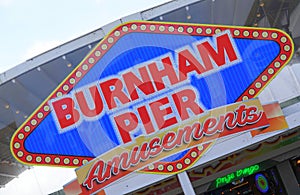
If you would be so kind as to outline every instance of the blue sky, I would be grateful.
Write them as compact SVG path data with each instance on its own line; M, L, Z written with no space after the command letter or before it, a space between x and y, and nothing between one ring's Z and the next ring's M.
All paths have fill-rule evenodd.
M43 1L37 0L0 0L0 22L1 26L0 49L0 73L5 71L41 53L61 44L92 31L110 22L133 13L144 10L171 0L129 0L125 1L119 0L50 0Z
M90 32L117 19L161 4L171 0L128 0L124 1L120 0L43 0L0 0L0 22L1 26L0 47L0 74L15 66L22 63L35 56L66 42ZM74 169L41 167L35 167L35 168L25 172L8 184L4 188L0 188L0 195L20 194L25 195L41 195L48 194L61 189L64 184L75 178L75 173Z

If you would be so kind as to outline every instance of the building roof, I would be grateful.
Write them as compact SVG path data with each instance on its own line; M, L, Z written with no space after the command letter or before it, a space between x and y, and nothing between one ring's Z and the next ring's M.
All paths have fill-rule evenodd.
M216 24L269 27L273 27L282 29L288 32L292 36L296 46L296 52L300 44L300 8L299 1L295 0L225 0L221 1L209 0L175 0L153 8L127 16L80 37L74 40L68 42L29 60L1 74L0 75L0 155L0 187L3 187L14 178L30 167L22 164L16 161L11 154L10 149L10 139L15 131L59 84L81 61L98 42L113 28L117 25L132 20L144 20L193 23ZM296 53L294 60L298 59L298 53Z

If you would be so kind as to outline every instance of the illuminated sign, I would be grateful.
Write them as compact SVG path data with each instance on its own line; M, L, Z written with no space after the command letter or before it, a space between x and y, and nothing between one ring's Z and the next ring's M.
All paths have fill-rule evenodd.
M243 168L245 169L240 169L235 172L231 173L227 175L216 179L215 183L215 187L217 188L224 185L228 184L240 178L248 176L253 174L261 170L259 164L256 164L249 167Z
M167 128L188 119L193 115L198 115L204 112L206 108L199 101L200 95L197 89L190 85L193 76L200 78L205 74L209 74L225 66L229 67L240 62L241 58L229 32L225 31L224 33L216 34L214 44L209 40L196 41L192 43L194 48L192 49L185 45L175 50L174 54L168 53L146 62L141 63L120 72L116 75L109 76L93 83L89 83L75 90L74 93L53 99L49 103L53 110L52 114L59 132L62 133L75 128L85 121L96 121L105 113L111 113L109 116L111 122L121 143L125 144L133 141L133 134L141 128L145 136ZM158 97L153 98L154 94ZM128 109L124 110L125 105ZM189 111L193 113L189 115Z
M291 59L293 51L293 44L291 39L285 32L275 29L173 23L165 23L140 21L122 24L111 31L74 70L19 128L12 138L11 149L14 156L23 163L31 164L78 167L95 158L96 165L89 163L83 172L93 172L95 168L104 172L88 179L108 184L108 177L111 182L135 170L158 173L174 173L187 169L201 157L212 145L217 138L245 131L264 128L269 125L264 112L258 100L252 100L278 73ZM116 167L103 166L108 163L120 165ZM165 162L163 166L156 166L156 162Z
M196 146L200 146L205 148L216 139L220 139L227 136L256 129L262 129L269 126L268 121L262 107L257 99L244 102L240 102L211 110L198 117L194 117L186 122L168 129L168 132L162 132L148 136L142 136L136 139L135 142L118 147L111 151L99 156L91 161L86 165L76 170L78 181L82 186L82 192L88 194L93 193L102 188L133 172L142 168L148 164L158 161L166 157ZM171 165L169 168L176 172L178 167L176 168ZM198 155L195 153L194 158Z
M264 193L268 192L269 188L269 184L267 178L262 174L258 174L256 175L255 176L255 183L257 188L260 192Z

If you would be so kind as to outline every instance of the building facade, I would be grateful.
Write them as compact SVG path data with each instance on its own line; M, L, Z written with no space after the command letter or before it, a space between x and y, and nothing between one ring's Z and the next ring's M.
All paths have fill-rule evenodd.
M108 186L100 193L111 194L201 194L205 195L212 194L299 194L300 164L300 135L298 130L300 122L299 116L300 112L299 102L300 88L300 60L298 52L300 32L300 6L298 0L277 0L273 1L255 0L244 1L232 0L221 1L209 0L178 0L122 18L103 27L33 58L18 66L0 75L1 82L0 89L0 101L3 106L0 111L2 117L1 126L2 160L0 168L0 176L1 186L5 184L29 167L18 162L12 157L9 151L9 143L13 133L29 116L75 68L96 45L102 39L116 26L129 21L138 20L203 24L211 24L275 28L283 30L292 37L295 47L295 52L291 61L269 84L258 97L263 105L274 101L278 101L289 127L280 131L273 132L250 139L249 134L241 134L226 140L220 140L189 169L177 174L154 174L135 172L113 184ZM64 186L66 194L78 193L79 189L68 184Z

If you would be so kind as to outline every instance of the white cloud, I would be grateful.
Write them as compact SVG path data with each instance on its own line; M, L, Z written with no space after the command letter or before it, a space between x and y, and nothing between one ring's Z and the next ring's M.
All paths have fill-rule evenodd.
M94 1L98 4L102 4L108 1L105 0L96 0Z
M54 40L56 41L36 41L31 45L33 46L29 47L23 56L23 60L27 60L45 52L58 46L63 43L60 41Z
M0 7L3 7L11 5L13 2L13 0L0 0Z
M68 168L62 168L46 167L38 166L26 171L22 173L19 177L14 179L10 182L3 188L0 188L0 195L12 195L16 194L29 195L46 195L62 189L65 184L76 178L76 175L74 169Z

